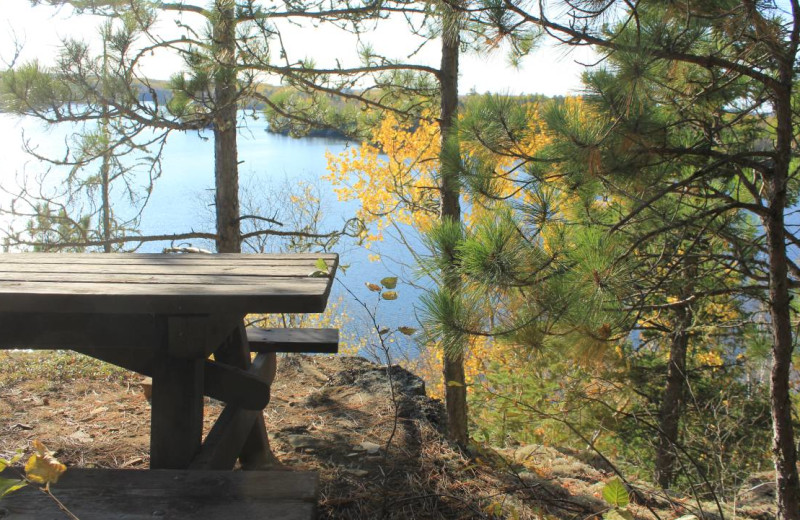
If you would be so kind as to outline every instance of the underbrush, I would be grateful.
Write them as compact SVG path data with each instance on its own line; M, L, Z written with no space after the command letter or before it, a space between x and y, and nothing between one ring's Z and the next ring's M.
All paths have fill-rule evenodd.
M67 382L75 379L88 378L113 382L123 382L131 377L131 373L123 369L87 356L70 351L23 351L0 351L0 387L11 386L26 381L45 381L55 383Z

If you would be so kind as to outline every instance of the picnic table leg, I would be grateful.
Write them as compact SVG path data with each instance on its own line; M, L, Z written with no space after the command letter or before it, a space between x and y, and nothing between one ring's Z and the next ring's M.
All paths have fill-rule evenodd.
M259 469L278 465L279 462L271 450L263 416L259 414L242 448L239 458L242 469L249 470ZM243 324L237 328L220 348L214 354L215 360L227 364L246 370L251 364L251 356L245 328ZM276 361L274 353L269 361L271 365L267 379L270 384L274 378L276 367Z
M186 469L201 447L203 419L203 385L204 359L176 359L164 353L155 364L152 379L152 392L150 464L151 469Z

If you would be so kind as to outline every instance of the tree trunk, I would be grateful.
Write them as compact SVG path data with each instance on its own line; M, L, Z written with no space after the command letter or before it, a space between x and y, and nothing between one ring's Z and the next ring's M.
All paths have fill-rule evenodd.
M110 152L107 148L103 153L101 168L102 210L101 208L102 220L102 229L103 249L106 254L112 252L111 237L111 214L110 191ZM104 134L107 138L108 133L104 130ZM104 146L109 147L107 140Z
M239 188L236 126L237 120L237 87L235 62L236 54L234 1L230 0L216 0L213 36L216 62L215 81L215 114L214 121L215 159L215 202L217 237L216 244L217 252L241 252L241 243L239 213Z
M783 64L781 76L782 88L778 89L774 103L777 123L775 164L772 174L765 177L768 215L761 219L766 232L766 242L769 266L769 308L773 338L770 389L770 400L773 425L773 456L776 470L778 514L778 520L800 520L800 481L797 468L797 453L794 439L790 385L793 344L786 244L784 215L787 201L787 188L793 133L791 106L793 69L791 64L795 60L790 60Z
M674 479L676 471L677 455L675 448L678 441L680 420L684 410L687 378L686 373L686 363L689 340L688 330L692 320L692 313L689 307L678 307L675 312L675 325L670 346L670 355L665 388L659 414L659 440L656 448L655 469L655 481L664 489L669 489Z
M101 121L101 127L103 138L102 146L104 147L100 171L101 175L102 205L101 212L103 249L106 254L112 252L111 239L111 214L110 191L110 178L111 156L109 124L109 108L107 103L103 101L103 109ZM103 96L109 96L107 85L108 75L108 62L107 39L105 34L103 40L103 75L102 82Z
M442 56L440 73L441 103L440 128L441 138L440 170L441 176L441 221L460 222L461 216L459 178L459 171L452 157L457 156L458 144L457 137L453 127L458 109L458 73L460 41L458 27L448 26L454 22L447 20L447 14L442 39ZM466 446L468 442L466 383L464 369L463 348L461 352L445 352L443 366L445 386L445 396L448 424L448 435L450 440L462 446ZM453 268L443 273L443 282L448 289L457 293L461 285L460 277ZM450 264L454 264L455 258L446 258Z
M800 520L800 485L796 463L797 459L792 420L792 411L789 382L793 347L790 316L790 298L788 288L786 253L784 238L783 205L777 204L778 211L770 211L771 215L764 223L766 229L770 271L769 307L773 337L770 399L773 424L773 454L777 477L778 519L783 520ZM769 204L771 210L776 206Z

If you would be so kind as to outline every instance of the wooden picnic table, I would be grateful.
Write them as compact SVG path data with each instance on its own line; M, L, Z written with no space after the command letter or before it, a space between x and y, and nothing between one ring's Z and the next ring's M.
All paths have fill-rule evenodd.
M272 462L262 411L269 399L269 387L275 372L275 352L260 353L253 361L242 319L249 313L315 313L324 311L338 263L337 254L246 255L242 254L154 254L0 253L0 348L71 349L152 376L151 469L231 469L238 458L243 468L260 468ZM228 403L204 442L202 437L204 394ZM327 262L327 274L319 272L319 258Z

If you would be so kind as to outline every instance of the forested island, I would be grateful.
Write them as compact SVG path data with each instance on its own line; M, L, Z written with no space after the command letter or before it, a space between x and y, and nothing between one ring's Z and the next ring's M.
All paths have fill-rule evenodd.
M529 445L559 451L592 466L601 506L580 511L606 518L771 518L800 520L798 326L797 288L800 284L798 180L800 1L682 1L306 1L210 0L197 2L37 0L30 10L59 6L75 17L96 16L98 34L64 41L53 61L18 59L12 48L0 78L2 116L33 118L70 134L55 150L26 139L23 146L39 169L20 185L3 182L4 252L133 252L148 243L176 251L327 253L354 246L391 267L394 247L408 255L381 279L346 279L351 308L335 306L324 315L264 317L268 326L347 326L340 350L384 364L396 425L412 417L440 434L449 457L464 457L466 472L507 465L520 487L493 482L493 493L511 497L508 503L482 495L473 475L465 478L478 497L476 518L572 518L576 511L544 503L521 473L548 475L515 454ZM312 186L288 188L266 203L254 204L240 186L239 133L247 117L280 135L340 137L348 146L327 156L327 170L320 181L354 209L338 226L329 224ZM162 178L175 174L162 168L165 142L183 133L196 133L213 144L213 229L178 229L152 234L141 231L141 215ZM585 65L581 92L557 96L466 93L458 87L466 52L518 63L544 43L593 49L598 59ZM329 61L295 52L283 36L296 30L331 30L353 40L352 54ZM367 43L372 30L386 22L401 24L409 40L437 52L433 63L415 52L384 56ZM414 372L442 409L424 399L404 417L394 396L393 370ZM392 313L405 286L419 292L411 323L386 325L377 311ZM168 80L153 80L147 65L168 55L183 63ZM769 488L770 507L740 511L736 502L755 489ZM341 381L350 361L333 361L319 381ZM315 369L314 359L286 357L286 370ZM424 509L433 518L465 517L465 509ZM0 391L21 380L0 377ZM10 446L0 443L0 459L11 458ZM382 450L390 452L394 430ZM355 307L366 319L354 322Z

